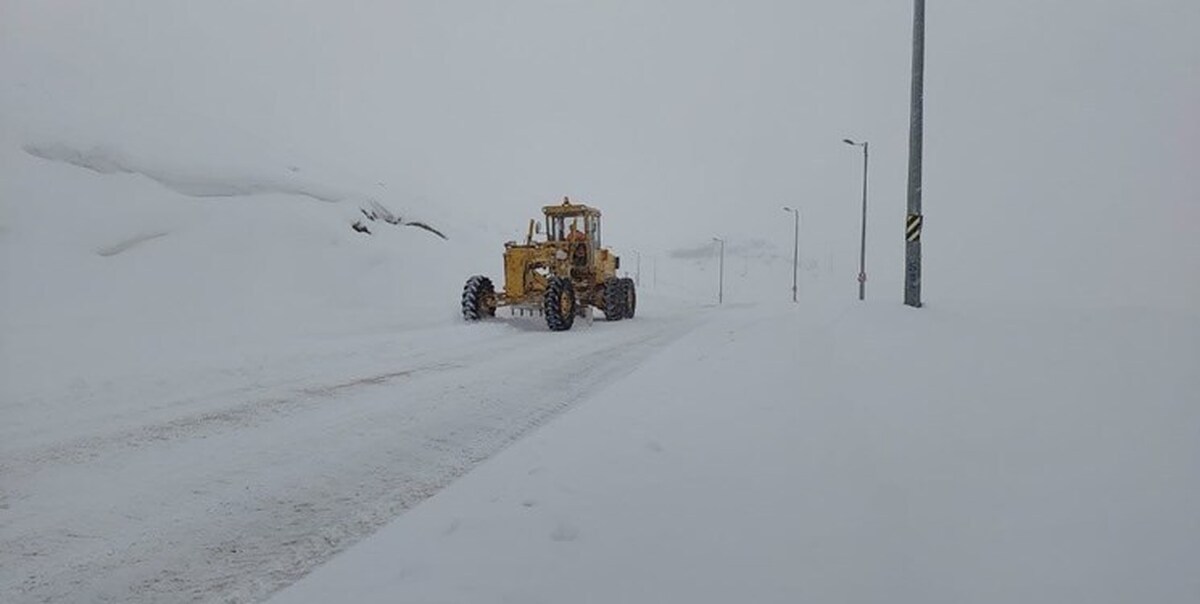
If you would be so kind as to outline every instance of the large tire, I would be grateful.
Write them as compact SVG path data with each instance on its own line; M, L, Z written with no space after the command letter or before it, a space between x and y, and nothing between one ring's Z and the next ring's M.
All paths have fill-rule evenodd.
M624 317L631 319L635 317L637 304L636 282L631 278L622 278L623 287L622 291L624 304Z
M568 279L560 277L551 277L544 298L543 310L547 325L551 331L563 331L568 330L572 327L576 313L577 301L572 282Z
M496 310L496 298L493 284L489 278L477 275L469 278L464 287L462 297L462 313L465 320L470 321L475 321L485 317L494 317Z
M622 280L615 277L611 277L605 281L603 292L605 317L607 321L616 321L625 317L626 313L622 303L624 299L622 284Z

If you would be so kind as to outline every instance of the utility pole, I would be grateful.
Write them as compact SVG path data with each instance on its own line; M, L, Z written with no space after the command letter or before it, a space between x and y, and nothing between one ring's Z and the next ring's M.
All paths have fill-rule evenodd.
M923 220L922 207L923 102L924 43L925 33L925 0L914 0L913 46L910 115L910 129L906 229L905 305L921 308L921 249L920 238Z
M719 264L719 279L718 302L719 304L723 304L723 276L724 254L724 249L725 243L723 239L715 237L713 237L713 241L720 243L720 250L719 255L720 259Z
M857 143L850 139L843 139L843 142L853 146L861 146L863 150L863 172L862 195L862 212L860 246L860 271L857 278L859 285L859 301L865 300L865 285L867 278L865 270L865 244L867 213L867 181L869 154L869 142L865 141L861 143Z
M798 242L800 215L799 210L785 206L782 210L793 213L794 217L794 243L793 266L793 285L792 289L793 297L793 303L798 302Z

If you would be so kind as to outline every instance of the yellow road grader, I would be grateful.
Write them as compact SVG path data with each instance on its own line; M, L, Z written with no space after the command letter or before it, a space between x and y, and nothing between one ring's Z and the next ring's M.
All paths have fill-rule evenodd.
M462 295L462 313L465 320L472 321L495 316L497 308L507 306L525 312L543 315L550 330L562 331L571 329L576 316L584 316L593 307L602 310L607 320L614 321L635 316L637 301L634 280L617 276L620 260L611 250L601 247L601 211L565 198L561 204L543 207L544 224L531 219L524 243L506 242L504 254L504 289L497 292L491 279L480 274L467 279Z

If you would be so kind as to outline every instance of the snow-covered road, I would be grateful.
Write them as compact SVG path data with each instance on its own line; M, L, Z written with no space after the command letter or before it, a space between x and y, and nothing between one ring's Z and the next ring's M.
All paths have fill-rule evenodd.
M513 320L467 325L447 320L319 338L309 334L290 352L280 346L264 367L206 365L160 384L133 379L88 383L86 405L64 396L5 400L0 441L0 602L258 602L275 592L278 603L376 602L664 602L792 601L1195 602L1198 523L1200 418L1195 403L1200 322L1190 313L935 305L918 312L885 302L686 306L646 296L636 321L581 323L571 332L549 333L535 321Z
M68 397L7 401L0 453L0 602L112 602L255 601L292 581L569 406L632 371L642 359L691 330L703 311L657 313L646 307L638 320L609 324L600 320L563 334L548 334L538 323L516 320L480 325L449 324L321 341L312 340L249 375L231 368L213 369L175 380L91 388L86 406Z

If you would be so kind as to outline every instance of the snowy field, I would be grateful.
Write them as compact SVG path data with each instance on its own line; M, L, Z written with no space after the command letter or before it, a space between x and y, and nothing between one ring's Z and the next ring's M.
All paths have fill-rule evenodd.
M637 370L512 447L270 601L274 604L352 602L1027 602L1195 602L1200 595L1195 565L1200 558L1200 385L1200 321L1192 317L1120 312L1083 313L931 306L918 312L884 305L827 307L769 305L707 313L703 325L641 364Z
M340 2L325 0L59 2L0 0L0 603L505 603L612 602L1200 603L1200 146L1197 126L1200 5L1193 0L930 3L926 96L924 309L901 307L912 3L660 2ZM467 275L500 276L503 243L524 238L528 219L566 194L604 211L604 239L641 283L636 320L583 322L554 334L533 318L463 323L458 298ZM870 140L870 208L861 215L862 154L842 139ZM859 253L868 265L867 302L855 300ZM800 304L790 304L794 244Z
M1200 558L1200 372L1200 321L1195 314L932 305L918 312L883 303L858 305L815 297L802 304L696 306L644 294L638 319L555 334L528 320L433 325L303 342L303 354L274 354L268 380L210 376L174 398L137 390L88 397L86 404L6 404L0 561L3 601L254 602L287 585L355 542L381 529L271 600L284 603L356 602L869 601L1192 602L1200 591L1192 563Z

